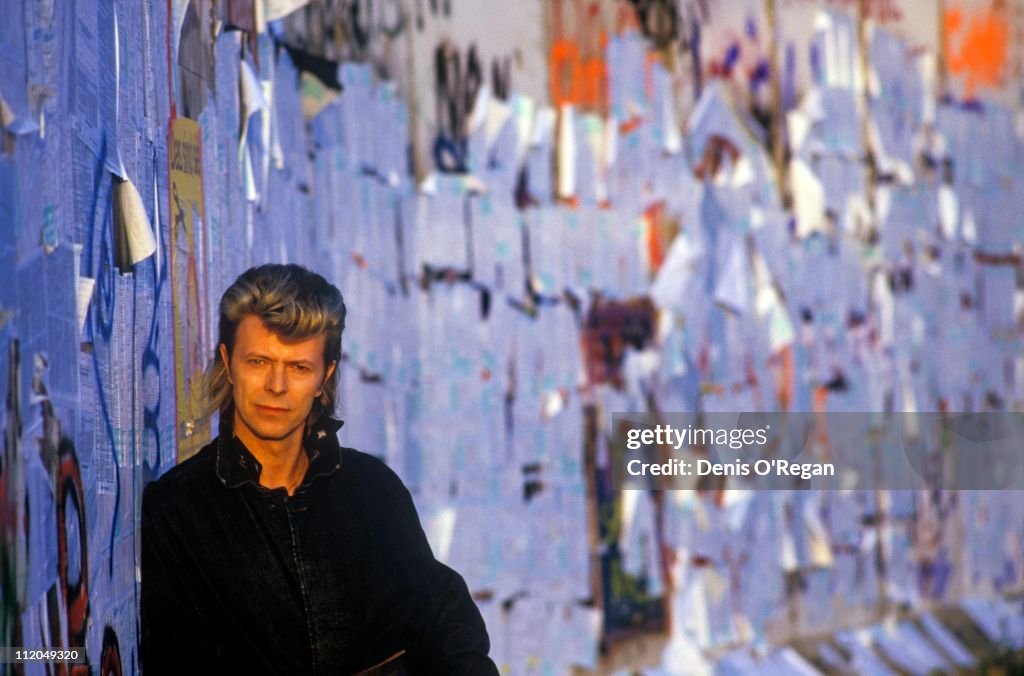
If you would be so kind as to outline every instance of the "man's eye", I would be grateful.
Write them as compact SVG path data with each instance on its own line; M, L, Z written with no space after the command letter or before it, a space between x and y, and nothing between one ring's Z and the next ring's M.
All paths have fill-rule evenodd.
M297 365L293 365L296 370L301 371L299 372L305 373L310 371L310 368L304 365L296 364Z
M264 359L252 358L248 360L250 364L257 366L261 365L264 363Z

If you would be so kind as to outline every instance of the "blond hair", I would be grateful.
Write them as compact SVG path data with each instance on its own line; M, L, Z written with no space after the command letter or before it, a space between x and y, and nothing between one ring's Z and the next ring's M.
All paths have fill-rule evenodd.
M233 404L233 389L219 351L220 343L226 347L229 359L234 347L237 327L245 316L256 315L269 330L286 339L300 340L324 334L324 367L341 360L341 338L345 323L346 310L342 293L320 275L296 264L265 264L250 269L241 274L222 296L219 307L218 345L214 351L205 375L208 415L218 410L222 420L231 412ZM325 383L314 405L314 418L317 404L329 415L335 414L338 372L336 367Z

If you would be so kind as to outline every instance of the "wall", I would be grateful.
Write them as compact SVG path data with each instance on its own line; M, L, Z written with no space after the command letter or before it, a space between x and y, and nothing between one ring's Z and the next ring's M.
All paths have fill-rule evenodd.
M916 73L920 52L937 44L931 21L910 21L918 6L888 3L912 46L880 34L872 44L874 136L864 146L850 2L825 21L810 2L781 3L780 31L794 36L792 96L785 99L794 205L785 207L764 131L751 121L767 22L756 2L748 17L681 2L679 12L700 25L700 49L641 33L633 2L574 7L604 27L605 42L576 19L554 19L559 3L517 3L515 13L457 0L406 4L405 30L356 42L352 27L335 34L343 48L372 52L368 63L323 64L323 41L295 39L314 29L297 14L257 35L230 28L248 20L235 4L81 1L70 8L56 3L4 4L0 65L4 133L0 173L0 373L4 375L0 644L85 647L89 667L137 672L137 521L142 487L201 445L217 422L198 419L195 376L213 353L214 308L222 290L248 266L270 260L303 262L338 283L351 307L342 380L343 443L381 455L411 487L436 554L464 573L489 624L496 660L508 674L597 666L599 642L634 632L631 609L645 607L645 630L668 636L665 669L709 661L725 650L876 620L892 605L919 607L1019 588L1023 576L1020 494L997 492L759 494L723 491L623 495L607 491L607 415L616 410L880 409L1019 410L1022 400L1019 228L1006 218L1020 206L1020 143L994 67L1010 57L969 48L994 28L972 3L946 31L962 41L948 67L953 78L976 78L945 105ZM443 42L463 56L475 44L481 66L512 57L507 98L494 95L473 126L465 88L438 99L432 59ZM393 3L372 3L383 34L394 24ZM609 350L582 351L583 338L603 332ZM569 80L553 102L552 57ZM867 146L875 156L877 176L858 161ZM438 137L456 150L431 163ZM338 98L321 83L333 77L345 90ZM838 370L850 387L828 389ZM608 305L648 295L647 303Z

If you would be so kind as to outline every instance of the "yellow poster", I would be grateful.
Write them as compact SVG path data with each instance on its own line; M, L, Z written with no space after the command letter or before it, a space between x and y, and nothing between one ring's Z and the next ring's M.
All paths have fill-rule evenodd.
M209 419L202 416L204 401L202 382L205 365L210 353L211 336L207 335L204 313L210 309L203 306L207 279L204 253L206 232L203 192L200 125L193 120L178 117L172 120L169 142L169 157L171 238L172 306L174 333L177 438L177 458L179 463L196 452L211 439Z

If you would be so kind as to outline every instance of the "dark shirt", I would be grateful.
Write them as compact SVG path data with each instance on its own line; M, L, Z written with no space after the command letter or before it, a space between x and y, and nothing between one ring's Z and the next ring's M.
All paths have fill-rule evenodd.
M485 626L461 576L434 558L419 522L411 497L399 478L380 459L339 445L335 434L342 423L323 414L310 429L303 447L311 458L304 480L290 497L284 488L269 489L259 485L261 465L223 421L216 440L144 488L141 533L141 610L142 666L145 674L207 672L261 674L351 674L375 665L402 650L409 673L496 674Z

